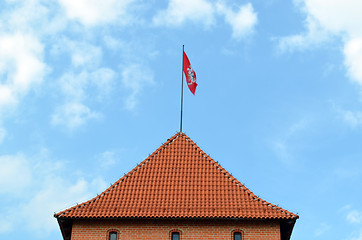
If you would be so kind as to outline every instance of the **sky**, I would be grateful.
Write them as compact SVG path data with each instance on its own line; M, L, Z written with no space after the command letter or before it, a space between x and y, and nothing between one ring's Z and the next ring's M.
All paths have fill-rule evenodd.
M182 52L183 45L197 76L198 85L195 96L184 86L183 131L216 161L261 198L299 215L291 240L322 239L362 240L362 107L362 0L256 0L252 1L234 0L0 0L0 239L63 239L53 214L96 196L143 160L169 138L179 131Z

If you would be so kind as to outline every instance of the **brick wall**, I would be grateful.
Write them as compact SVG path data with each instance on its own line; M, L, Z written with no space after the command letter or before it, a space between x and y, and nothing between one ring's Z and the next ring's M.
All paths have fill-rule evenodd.
M153 220L148 219L144 220L75 220L73 224L72 233L72 240L108 240L108 231L118 231L118 240L171 240L171 231L176 231L180 232L180 240L233 240L233 231L238 231L242 233L242 240L280 240L280 226L278 221L270 221L224 220L177 220L173 219L167 220Z

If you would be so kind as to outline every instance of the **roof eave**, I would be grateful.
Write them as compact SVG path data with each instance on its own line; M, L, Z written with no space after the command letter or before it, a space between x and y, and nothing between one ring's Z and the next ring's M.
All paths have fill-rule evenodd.
M66 218L56 217L62 234L64 240L71 240L71 235L73 222L73 218Z
M288 219L284 219L280 220L280 224L281 240L290 240L291 235L296 221L299 217L297 216L296 218Z
M93 220L100 220L121 219L206 219L213 220L211 219L220 220L257 220L255 221L262 220L269 220L284 221L288 222L290 221L294 221L298 218L280 218L274 217L276 218L256 217L219 217L197 216L138 216L140 217L134 216L110 217L76 217L72 216L68 217L64 216L63 217L59 217L58 219L67 220L88 220L92 219Z

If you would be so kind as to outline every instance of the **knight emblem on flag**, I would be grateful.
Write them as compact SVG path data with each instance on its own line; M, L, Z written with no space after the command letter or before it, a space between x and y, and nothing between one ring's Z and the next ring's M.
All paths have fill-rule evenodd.
M194 94L195 96L196 86L197 88L196 78L196 74L192 67L188 58L185 52L183 54L183 71L186 77L186 81L189 88L193 95Z
M190 78L190 82L188 82L188 85L190 85L194 83L196 83L196 76L194 71L191 66L191 64L189 68L187 68L188 76L189 80Z

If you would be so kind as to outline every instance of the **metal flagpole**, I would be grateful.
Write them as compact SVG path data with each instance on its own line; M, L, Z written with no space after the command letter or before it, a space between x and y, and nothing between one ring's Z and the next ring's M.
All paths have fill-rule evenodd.
M182 59L182 77L181 92L181 112L180 127L180 132L182 132L182 128L183 112L183 75L184 75L183 71L184 65L184 46L183 44Z

